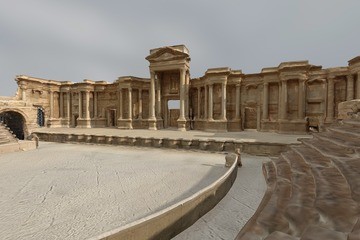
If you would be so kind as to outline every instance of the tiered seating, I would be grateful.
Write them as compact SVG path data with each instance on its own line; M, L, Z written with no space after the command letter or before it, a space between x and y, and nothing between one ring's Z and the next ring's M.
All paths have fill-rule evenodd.
M11 130L7 128L4 124L0 122L0 144L5 144L14 142L18 142L17 141L16 137L12 134Z
M255 214L238 235L236 239L264 239L268 240L277 239L347 239L352 240L360 238L360 121L348 120L341 125L330 127L326 132L314 134L314 139L302 139L302 145L294 146L288 151L264 166L264 170L268 185L268 190L260 206ZM268 166L273 166L273 170Z

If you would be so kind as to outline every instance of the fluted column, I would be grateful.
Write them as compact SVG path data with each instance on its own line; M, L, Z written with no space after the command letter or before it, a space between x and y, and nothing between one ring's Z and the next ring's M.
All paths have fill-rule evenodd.
M237 84L236 87L236 95L235 110L235 118L238 119L240 118L240 84Z
M265 81L263 88L263 112L262 112L263 114L262 119L264 120L268 120L269 118L268 112L269 100L269 84L266 82Z
M199 87L197 87L197 114L196 119L200 119L200 114L201 116L200 112L200 108L201 104L200 106L201 96L201 88Z
M78 107L79 117L81 120L82 116L82 93L83 92L79 91L78 96L79 103Z
M357 78L356 93L356 99L360 99L360 72L358 72L357 74Z
M327 121L332 121L334 118L334 79L333 77L329 77L328 80L327 98Z
M59 118L63 118L64 116L64 110L63 112L64 108L64 105L63 92L59 92L59 103L60 101L59 106L60 104L59 109L60 107L59 114Z
M138 100L139 119L142 119L142 89L139 89Z
M354 99L354 76L351 74L347 76L347 89L346 100L349 101Z
M281 95L281 111L280 113L281 119L287 119L287 109L288 105L287 100L287 81L282 80Z
M302 119L302 121L305 117L305 81L302 79L299 80L298 104L298 119Z
M209 99L208 103L209 109L208 118L209 120L213 120L213 84L210 84L209 87Z
M50 94L50 118L51 120L54 116L54 93L51 89Z
M226 83L222 83L221 85L222 89L222 106L221 119L223 120L227 120L226 117L226 106L227 102L226 89Z
M90 118L90 110L89 106L90 100L90 93L87 89L87 91L85 91L85 117L88 121Z

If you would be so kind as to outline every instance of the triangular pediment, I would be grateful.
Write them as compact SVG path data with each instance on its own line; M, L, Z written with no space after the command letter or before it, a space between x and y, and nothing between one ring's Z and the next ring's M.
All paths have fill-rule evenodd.
M188 54L174 49L170 47L164 47L146 57L147 60L151 62L168 61L182 59L190 58Z

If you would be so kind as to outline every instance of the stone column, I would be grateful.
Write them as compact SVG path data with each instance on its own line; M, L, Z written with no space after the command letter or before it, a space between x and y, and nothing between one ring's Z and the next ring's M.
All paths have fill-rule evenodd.
M197 98L197 114L196 119L200 119L201 114L200 113L200 108L201 104L200 106L201 96L201 88L199 87L197 87L197 95L198 93Z
M179 120L183 120L183 121L187 120L185 118L185 83L186 73L185 69L180 69L180 115Z
M189 117L189 73L190 72L186 71L185 88L185 118L188 119Z
M85 117L88 121L90 118L90 111L89 107L90 103L89 105L90 97L90 91L87 90L85 93L86 94L85 97L86 95L85 104Z
M60 107L59 114L59 118L63 118L64 116L64 110L63 112L64 108L64 105L63 92L59 92L59 109Z
M155 119L155 72L151 72L151 76L150 89L150 100L149 109L150 117L151 119Z
M287 81L283 80L282 82L281 93L281 111L280 113L281 119L287 119L287 109L288 105L287 100Z
M268 120L269 118L268 110L269 102L269 83L265 82L263 88L263 110L262 114L263 112L262 119L264 120Z
M236 96L235 109L236 107L235 112L235 118L238 119L240 118L240 84L237 84L236 87Z
M208 89L206 84L204 87L205 98L204 105L204 119L207 119L208 117Z
M221 119L223 120L227 120L226 117L226 106L227 102L226 89L226 84L224 83L222 83L222 106Z
M51 120L54 116L54 93L51 89L50 94L50 118Z
M161 118L161 88L160 81L157 77L156 80L156 116L159 118Z
M334 79L333 77L329 77L328 80L327 98L327 121L332 121L334 118Z
M98 96L98 92L94 90L94 94L93 92L94 96L93 100L94 112L94 118L97 118L98 116L98 108L97 103L98 105L97 100Z
M23 83L20 88L21 90L21 100L26 101L26 87Z
M138 106L139 106L138 108L139 112L138 110L139 114L139 119L142 119L142 89L139 89L138 100Z
M208 119L211 120L213 120L213 84L210 84L209 87L209 99L208 103L209 109Z
M123 100L122 91L123 91L121 87L119 90L119 115L118 120L122 120L123 118Z
M149 129L154 130L158 129L156 127L155 106L155 72L153 71L151 71L150 90L149 94L150 98L149 105Z
M304 120L305 116L305 80L301 79L299 79L298 102L298 119L303 120Z
M82 117L82 93L83 92L79 91L78 96L79 100L79 104L78 109L79 117L77 118L81 119Z
M346 100L349 101L354 99L354 76L351 74L347 76L347 89Z
M70 100L71 94L69 90L67 93L67 112L66 116L68 121L70 121L71 108L71 104ZM70 125L70 122L69 123Z
M356 92L356 99L360 99L360 72L357 73L357 77Z
M131 120L132 120L133 115L132 112L132 88L128 88L128 113L129 111L128 115L128 119Z

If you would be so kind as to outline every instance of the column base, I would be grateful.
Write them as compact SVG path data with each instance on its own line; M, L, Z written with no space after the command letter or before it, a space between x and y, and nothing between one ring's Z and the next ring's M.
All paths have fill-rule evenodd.
M228 121L220 120L209 119L205 124L205 129L206 131L221 132L227 132L228 130L227 125L228 127Z
M156 122L157 124L156 118L153 118L148 120L149 128L147 129L152 130L157 130L157 126Z
M179 119L177 120L178 126L178 130L181 131L187 131L187 125L188 125L186 120L185 118L183 119Z
M80 128L89 128L93 127L91 125L91 119L77 119L77 126L75 127Z
M47 127L52 128L62 127L62 123L60 118L52 118L48 119L47 123Z
M133 119L118 119L117 122L117 127L120 129L133 129L132 120Z

